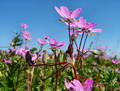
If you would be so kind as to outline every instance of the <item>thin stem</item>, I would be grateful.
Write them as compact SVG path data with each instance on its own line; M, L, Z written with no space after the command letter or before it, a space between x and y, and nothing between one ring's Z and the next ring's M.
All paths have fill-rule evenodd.
M85 39L82 50L82 54L83 54L85 45L88 37L88 33L85 38Z
M83 31L82 35L79 46L79 50L80 50L82 42L84 35L84 31L82 30Z
M78 46L75 39L74 41L75 45L77 49L78 52L79 50Z
M57 91L57 86L59 78L58 79L59 75L58 77L58 71L56 74L56 78L55 87L55 91ZM57 60L56 50L54 51L55 59L54 57L56 63ZM58 70L57 65L55 63L55 69Z
M70 22L68 22L68 26L69 38L69 44L71 44L71 40L70 33Z
M75 66L71 64L72 67L74 72L74 78L77 79L77 72Z
M41 79L44 81L48 79L58 72L59 71L66 67L69 63L67 63L60 68L61 69L56 70L56 72L55 72L46 78L45 79Z

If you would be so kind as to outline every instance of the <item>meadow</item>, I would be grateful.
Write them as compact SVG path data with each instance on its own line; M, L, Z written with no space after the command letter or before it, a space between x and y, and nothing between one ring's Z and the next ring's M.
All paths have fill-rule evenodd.
M100 28L96 28L97 24L88 22L82 16L77 19L75 18L82 13L82 9L80 8L76 9L73 11L69 11L69 10L66 6L62 6L59 8L55 6L55 9L62 18L58 21L65 23L68 28L64 30L68 31L68 34L65 35L69 36L69 40L68 38L69 43L67 44L61 40L59 43L55 38L51 38L47 35L45 35L44 39L38 38L38 42L39 48L33 47L34 48L29 47L28 43L31 41L32 37L31 38L31 33L27 30L29 25L25 24L21 24L21 33L15 32L15 35L10 43L10 47L6 50L2 49L0 51L0 91L115 91L120 91L120 60L119 56L113 54L107 53L108 45L98 46L96 47L98 48L91 49L92 44L89 48L85 46L89 35L90 36L97 36L95 35L97 34L95 33L105 31ZM61 47L66 44L68 46L64 51ZM49 44L49 47L46 51L43 47ZM50 51L52 52L48 52L48 50Z

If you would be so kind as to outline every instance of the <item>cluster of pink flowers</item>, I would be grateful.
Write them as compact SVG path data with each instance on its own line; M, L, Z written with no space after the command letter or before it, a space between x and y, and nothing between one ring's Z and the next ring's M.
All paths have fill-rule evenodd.
M77 20L75 19L78 15L82 13L82 9L80 8L77 9L72 12L70 11L69 10L67 7L63 6L60 7L60 9L55 6L56 11L66 20L64 22L69 26L73 28L78 27L78 28L74 33L77 35L82 34L82 32L88 33L93 32L100 32L103 30L101 29L94 29L94 27L98 24L93 23L89 23L82 17L81 17Z
M23 29L22 34L25 40L28 41L32 39L31 35L30 37L30 32L25 29L28 27L27 24L21 24L21 26Z

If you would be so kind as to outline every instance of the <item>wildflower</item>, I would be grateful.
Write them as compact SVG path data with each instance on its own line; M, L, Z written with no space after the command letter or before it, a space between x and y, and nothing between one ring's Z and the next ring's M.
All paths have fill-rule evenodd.
M6 63L10 63L9 64L13 62L10 60L4 59L5 64Z
M83 9L79 8L75 10L72 12L70 12L68 8L64 6L61 6L60 9L55 6L56 11L63 17L67 19L72 19L76 18L79 14L81 14L82 10Z
M21 24L21 26L24 30L25 29L29 26L26 24Z
M66 81L66 78L65 81L64 81L67 88L67 89L71 90L80 91L91 91L92 89L93 80L91 79L87 79L85 82L81 84L78 80L74 79L73 81L69 82Z
M51 43L48 43L53 47L60 47L64 45L66 43L64 42L58 42L54 39L51 39Z
M118 73L120 73L120 72L119 68L115 68L115 71Z
M22 34L29 35L30 35L30 32L25 30L24 31L23 29Z
M46 40L38 39L38 43L42 45L45 45L46 44Z
M23 34L24 39L28 41L32 39L32 37L28 35L25 35Z
M29 48L30 48L30 45L27 45L24 47Z
M94 57L98 58L100 56L98 55L94 55Z
M86 30L87 30L91 32L101 32L103 30L101 29L92 29L98 24L92 23L87 23L85 19L82 17L80 17L79 20L80 21L74 22L78 27L83 29Z
M97 48L100 50L106 50L108 47L108 45L104 45L106 46L98 46Z
M109 59L107 55L103 55L103 59L108 60Z
M120 61L119 61L116 59L112 59L112 63L117 64L119 64L120 62Z
M17 55L19 52L23 57L25 59L26 52L29 50L22 48L20 48L16 50Z
M99 70L95 67L93 67L94 72L95 71L97 71Z
M93 65L97 65L97 62L93 62Z

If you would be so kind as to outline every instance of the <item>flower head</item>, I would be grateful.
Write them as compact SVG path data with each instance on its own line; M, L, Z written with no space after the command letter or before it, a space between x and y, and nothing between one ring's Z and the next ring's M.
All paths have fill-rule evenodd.
M10 63L9 64L13 62L10 60L4 59L5 64L6 63Z
M61 6L60 9L55 6L56 11L63 17L68 19L72 19L76 18L79 14L81 14L82 10L83 9L79 8L75 10L72 12L70 12L68 8L64 6Z
M120 72L119 68L115 68L115 71L118 73L120 73Z
M64 42L58 42L54 39L51 39L51 42L49 44L53 47L60 47L64 45L66 43Z
M46 40L38 39L38 43L42 45L45 45L46 44Z
M116 59L112 59L112 63L117 64L119 64L120 62L120 61L119 61Z
M29 35L30 35L30 32L25 30L24 31L23 29L22 34Z
M88 79L83 83L81 84L78 80L74 79L73 81L69 82L66 81L66 78L64 82L65 82L65 87L66 85L67 89L71 90L70 89L77 91L91 91L92 89L93 80L92 79Z
M23 34L24 39L28 41L32 39L33 38L29 35L25 35Z
M82 29L89 30L91 32L101 32L103 30L101 29L92 29L98 24L93 23L89 23L82 17L80 17L79 20L80 21L74 22L79 28L84 28Z
M26 24L21 24L21 26L24 30L25 29L29 26Z

